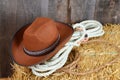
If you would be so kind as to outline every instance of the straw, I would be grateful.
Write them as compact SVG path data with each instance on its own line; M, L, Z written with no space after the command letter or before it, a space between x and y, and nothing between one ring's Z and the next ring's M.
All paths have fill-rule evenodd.
M74 47L74 48L70 54L67 63L66 63L64 68L69 71L73 71L78 73L87 71L95 69L100 67L100 66L113 60L116 58L117 58L118 52L113 46L106 44L98 42L92 42L94 43L84 44L83 44L79 47ZM107 66L101 69L96 72L96 71L92 73L85 75L77 75L64 72L62 69L57 71L53 74L47 77L38 77L32 74L31 70L28 69L28 68L20 66L16 64L13 65L13 68L14 72L12 76L11 77L12 80L119 80L120 78L120 59L118 58L115 62L110 65ZM91 39L90 41L93 40L101 39L106 41L119 47L120 50L120 24L107 24L104 26L105 34L105 35L101 37ZM77 61L75 62L73 64L73 61ZM67 65L70 64L69 66ZM69 67L70 66L72 67Z

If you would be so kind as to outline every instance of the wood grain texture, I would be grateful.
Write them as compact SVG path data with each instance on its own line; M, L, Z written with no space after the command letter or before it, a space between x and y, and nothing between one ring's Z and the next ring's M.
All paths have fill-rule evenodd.
M96 9L95 14L95 19L101 21L103 23L120 23L120 0L97 0L96 4L96 8L95 11Z
M12 2L6 3L10 0L3 0L5 1L0 1L1 4L0 5L1 6L0 9L0 64L1 72L0 73L2 77L5 77L9 75L11 71L9 70L11 70L10 65L10 61L11 61L9 53L10 53L9 45L10 43L10 37L11 39L10 35L12 35L12 33L15 29L15 27L14 27L16 19L14 18L14 14L15 12L10 10L14 9L16 9L12 6L16 4L16 3L13 4Z
M90 19L94 19L94 14L95 8L96 0L72 0L70 1L71 9L72 9L71 12L71 17L72 23L78 22L82 20Z
M41 16L46 17L48 17L48 10L49 12L48 8L49 4L49 0L41 0L41 9L40 7L41 11Z
M90 19L94 19L99 21L103 23L120 23L120 18L119 20L120 16L120 0L70 0L71 12L71 17L72 23L78 22L82 20Z
M12 61L10 58L10 45L12 37L19 28L21 28L23 25L31 23L36 17L48 17L65 23L69 23L69 24L88 19L95 19L103 23L120 23L120 0L0 0L0 77L5 77L11 74L11 68L10 64Z
M57 3L56 5L57 1L58 0L49 0L48 9L49 10L48 13L48 17L56 20L57 7Z
M61 21L67 23L67 0L57 0L55 4L56 4L57 9L56 14L56 19L57 21Z
M49 17L56 20L56 21L60 21L66 23L68 23L67 16L67 9L68 5L67 7L68 3L67 5L68 1L69 0L49 0L48 13L48 17Z
M85 9L86 5L85 7L86 3L86 0L70 0L71 12L71 19L73 24L74 22L82 20Z
M87 0L86 3L85 7L86 5L85 10L83 14L83 19L85 20L90 19L94 19L94 14L95 10L96 0Z

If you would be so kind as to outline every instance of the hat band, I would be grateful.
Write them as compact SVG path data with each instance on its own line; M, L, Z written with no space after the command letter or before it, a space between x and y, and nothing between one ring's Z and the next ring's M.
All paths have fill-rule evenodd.
M30 51L25 48L23 48L24 52L28 55L33 56L37 56L44 55L54 50L58 44L60 40L60 35L58 35L58 37L56 41L54 42L56 43L54 43L49 47L45 49L38 51Z

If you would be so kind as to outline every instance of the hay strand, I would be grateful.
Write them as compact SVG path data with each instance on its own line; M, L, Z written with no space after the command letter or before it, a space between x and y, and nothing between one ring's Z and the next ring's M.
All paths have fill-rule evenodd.
M70 70L78 73L87 71L92 70L98 68L100 67L98 66L104 65L104 64L109 62L116 58L118 55L118 50L114 47L110 45L107 44L94 42L95 43L83 44L79 47L76 47L74 48L69 56L69 58L64 68L63 69L66 69L68 71ZM38 77L32 74L30 70L28 68L20 66L16 64L13 65L14 74L12 75L11 79L14 80L120 80L120 59L118 58L117 57L117 61L108 66L108 65L104 68L103 68L96 72L85 75L80 75L80 76L72 74L70 74L65 72L64 73L62 69L55 72L55 73L47 77ZM107 24L104 26L105 34L105 35L101 37L89 39L92 40L101 39L109 42L110 43L115 45L120 48L120 24ZM69 64L71 65L68 65Z

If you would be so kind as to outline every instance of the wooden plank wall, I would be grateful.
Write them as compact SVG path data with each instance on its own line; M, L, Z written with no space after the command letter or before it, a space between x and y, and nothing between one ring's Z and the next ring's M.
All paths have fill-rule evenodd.
M0 0L0 77L5 77L9 75L10 75L11 71L10 62L12 62L12 61L9 54L10 52L10 48L9 48L12 37L15 32L21 27L26 24L30 23L37 17L43 16L45 17L49 17L55 19L55 20L71 24L72 23L73 23L88 19L95 19L103 23L120 23L120 0Z

